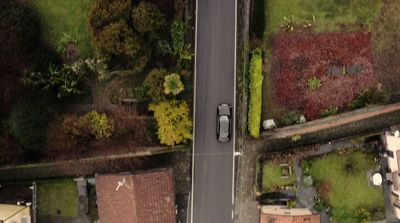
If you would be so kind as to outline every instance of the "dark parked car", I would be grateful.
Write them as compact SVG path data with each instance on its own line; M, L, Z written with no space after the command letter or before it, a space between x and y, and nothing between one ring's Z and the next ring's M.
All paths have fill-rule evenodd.
M223 142L228 142L230 139L232 126L231 125L231 106L227 104L220 104L217 108L217 137L218 141Z

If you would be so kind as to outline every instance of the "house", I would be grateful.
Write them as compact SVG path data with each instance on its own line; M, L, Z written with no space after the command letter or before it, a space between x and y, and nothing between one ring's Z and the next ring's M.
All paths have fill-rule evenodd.
M287 206L279 205L265 205L261 206L260 215L260 223L320 223L320 214L313 214L309 209L303 208L288 208Z
M3 223L30 223L31 221L31 215L30 217L31 210L29 206L21 205L1 204L0 205L0 222Z
M176 223L175 195L174 188L173 173L172 169L162 169L157 171L129 174L120 174L98 175L95 176L96 184L97 199L99 218L99 222L104 223Z
M391 191L391 197L390 195L391 202L393 206L395 216L400 220L400 170L399 166L400 160L400 136L397 130L395 134L388 132L387 131L383 137L383 141L385 145L388 167L389 168L386 174L386 179L391 183L390 187Z

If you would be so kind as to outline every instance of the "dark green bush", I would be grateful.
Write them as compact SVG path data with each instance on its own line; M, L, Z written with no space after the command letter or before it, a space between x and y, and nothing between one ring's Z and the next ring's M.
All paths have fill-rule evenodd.
M110 69L126 69L130 72L123 72L128 75L133 75L142 72L147 65L152 55L153 47L156 46L155 42L158 37L158 32L166 23L164 16L156 5L144 1L140 2L138 6L134 7L130 0L104 0L96 3L92 9L89 23L91 35L91 41L97 53L104 58L105 58Z
M250 68L249 72L250 76L250 82L249 86L250 92L250 97L248 117L248 128L251 136L258 138L260 134L261 117L262 101L262 85L263 81L262 66L262 51L259 47L252 52L252 57L250 63Z
M40 88L44 90L55 90L57 94L57 97L61 99L82 94L82 90L84 75L87 74L82 67L76 67L64 65L63 67L59 67L55 65L51 64L49 67L48 72L44 73L40 72L34 72L28 71L23 74L23 81L25 85L36 88Z
M362 108L366 106L366 105L370 103L370 102L373 97L373 92L369 89L365 89L360 92L359 93L353 100L353 101L350 102L349 107L349 108L353 110L356 109Z
M151 70L147 76L144 82L144 85L148 90L147 94L150 96L151 100L156 101L160 101L164 99L165 99L165 97L163 93L164 89L164 84L165 78L167 74L167 71L163 69L159 69L155 68L156 69Z
M144 1L141 1L138 6L133 9L132 14L132 18L133 24L136 30L141 33L151 33L153 37L158 36L156 32L158 30L162 28L166 25L166 21L164 16L162 12L157 8L157 6L152 3Z
M252 9L251 24L251 34L255 35L255 37L261 40L263 38L265 27L265 0L253 0L255 1L251 1L252 5Z
M26 100L16 105L13 109L8 120L9 130L11 134L19 143L23 145L25 149L32 153L39 152L41 148L45 145L46 141L47 125L51 115L51 111L42 100Z
M297 124L301 123L300 122L300 115L299 113L290 111L291 112L286 112L278 121L279 126L287 126Z

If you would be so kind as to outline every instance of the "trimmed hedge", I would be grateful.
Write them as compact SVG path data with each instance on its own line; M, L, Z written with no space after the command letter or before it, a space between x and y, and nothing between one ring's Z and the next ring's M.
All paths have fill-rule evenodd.
M249 84L250 98L248 116L248 128L251 136L258 138L260 135L261 112L262 108L262 85L263 81L262 66L262 49L258 48L252 51L252 57L250 61L250 67L249 71L250 75L250 82Z

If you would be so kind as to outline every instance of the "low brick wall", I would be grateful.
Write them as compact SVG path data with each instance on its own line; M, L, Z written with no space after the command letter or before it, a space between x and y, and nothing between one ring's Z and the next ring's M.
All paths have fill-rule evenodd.
M261 135L260 139L256 140L256 143L260 146L262 150L266 150L270 151L282 149L326 142L340 138L360 135L375 132L379 133L391 126L398 125L400 122L400 103L390 104L391 105L374 106L349 112L326 118L308 122L303 124L295 125L264 132ZM300 136L299 141L293 141L292 136Z
M178 146L173 148L167 147L156 147L146 148L146 151L131 153L106 156L63 161L48 163L40 163L28 164L12 165L0 167L0 181L28 180L53 178L60 177L75 177L79 176L92 175L96 173L128 172L148 167L149 163L152 163L164 155L180 151L183 147ZM159 166L162 166L161 161Z

